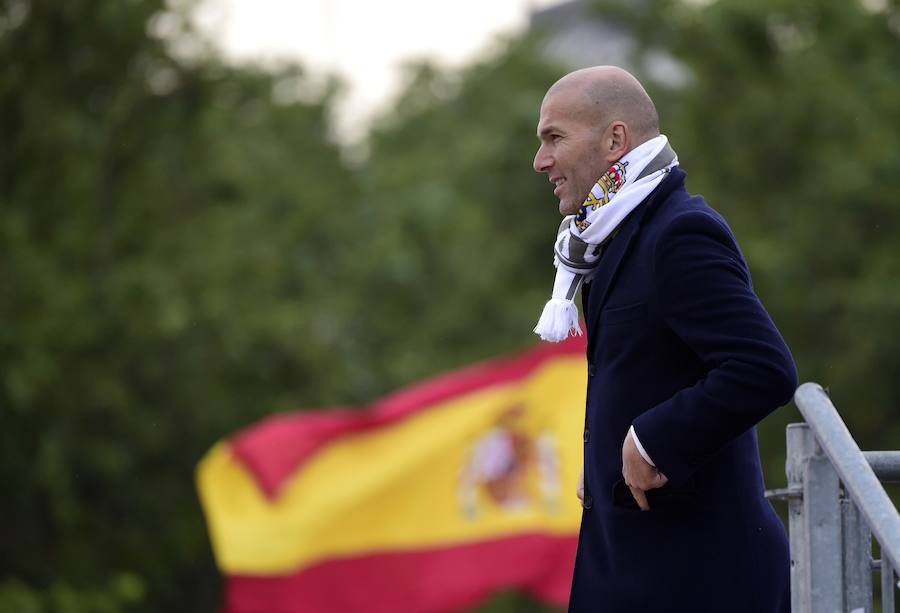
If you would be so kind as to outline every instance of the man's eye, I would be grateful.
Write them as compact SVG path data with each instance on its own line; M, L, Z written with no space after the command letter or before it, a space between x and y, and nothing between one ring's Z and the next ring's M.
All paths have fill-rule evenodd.
M558 134L551 134L550 139L551 137L551 141L555 142L562 138L562 136Z

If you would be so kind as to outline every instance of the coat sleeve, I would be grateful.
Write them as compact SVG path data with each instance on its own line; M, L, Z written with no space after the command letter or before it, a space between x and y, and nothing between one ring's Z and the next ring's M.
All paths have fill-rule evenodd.
M789 401L797 385L797 375L789 349L753 290L748 270L729 228L711 212L693 211L677 216L659 237L654 254L654 277L657 305L667 326L698 358L704 366L705 374L697 383L680 391L636 418L632 424L645 449L661 472L676 484L685 480L699 467L730 441L749 429L775 409Z

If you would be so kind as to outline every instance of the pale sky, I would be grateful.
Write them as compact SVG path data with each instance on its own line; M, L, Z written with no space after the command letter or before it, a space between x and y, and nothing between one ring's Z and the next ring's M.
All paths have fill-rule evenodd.
M351 88L340 110L340 131L350 138L358 134L371 114L384 107L399 84L400 68L404 60L429 56L451 67L471 60L490 48L490 42L497 35L521 31L527 24L530 10L560 4L560 0L204 0L196 17L199 27L213 36L227 56L240 60L296 58L315 73L334 72L344 76Z

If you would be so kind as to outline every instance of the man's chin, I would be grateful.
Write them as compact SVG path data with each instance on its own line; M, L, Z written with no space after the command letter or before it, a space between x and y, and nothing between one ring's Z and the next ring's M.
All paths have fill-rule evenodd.
M561 200L559 203L559 210L560 214L564 216L573 215L578 212L579 206L574 206L570 203Z

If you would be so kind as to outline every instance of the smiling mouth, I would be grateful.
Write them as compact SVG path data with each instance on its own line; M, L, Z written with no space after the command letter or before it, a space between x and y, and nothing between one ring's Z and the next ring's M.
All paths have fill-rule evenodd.
M563 185L564 185L566 181L565 177L555 181L554 182L556 186L553 193L558 196L558 192L562 186Z

